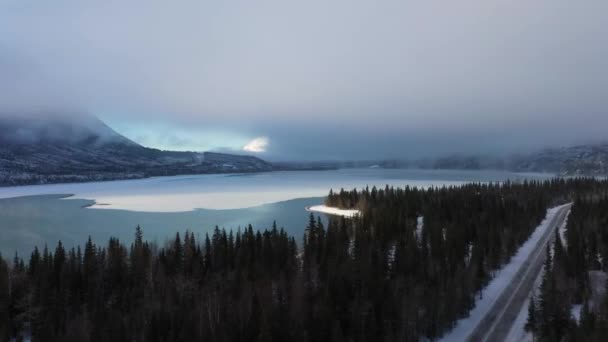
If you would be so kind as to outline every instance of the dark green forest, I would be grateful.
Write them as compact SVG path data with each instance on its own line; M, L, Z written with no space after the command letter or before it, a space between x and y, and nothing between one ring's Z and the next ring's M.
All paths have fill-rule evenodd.
M82 246L63 246L60 241L52 248L36 248L25 258L16 255L11 261L0 260L0 340L28 337L35 341L418 341L424 338L435 339L449 331L458 319L466 316L495 272L507 262L545 216L547 207L576 200L568 227L569 247L562 252L567 256L576 245L576 257L560 257L556 248L554 264L571 262L569 274L560 275L568 285L542 297L545 302L589 303L589 283L584 269L604 269L601 261L591 257L597 250L602 256L608 245L608 234L601 232L601 224L608 218L597 203L605 205L608 182L590 179L557 179L548 181L489 184L472 184L456 187L421 189L407 187L330 192L325 204L345 208L359 208L362 214L352 219L331 217L326 222L311 215L303 237L292 237L276 226L257 231L251 226L234 231L217 228L210 234L199 239L189 232L178 234L162 246L145 241L141 227L136 229L134 243L127 245L112 237L106 244L89 240ZM592 320L598 337L604 323L599 314ZM539 320L532 328L540 337L547 325ZM591 221L588 207L583 202L597 210L597 218ZM558 268L546 275L557 278ZM556 305L542 309L559 311ZM547 334L548 341L558 332Z
M547 250L548 256L545 263L542 283L538 295L533 298L533 304L529 308L528 320L526 328L533 333L538 341L606 341L608 336L608 299L605 295L608 283L606 274L608 257L608 196L604 193L593 193L576 197L567 222L564 239L557 233L551 250ZM578 321L571 313L571 308L576 306L580 307L580 316Z

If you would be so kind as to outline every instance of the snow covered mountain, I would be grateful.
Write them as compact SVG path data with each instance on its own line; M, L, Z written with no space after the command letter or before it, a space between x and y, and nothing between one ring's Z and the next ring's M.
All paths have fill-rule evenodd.
M117 133L96 117L88 116L57 116L34 120L28 118L13 116L0 116L0 185L11 185L141 178L152 176L211 173L268 171L272 169L272 165L256 157L213 153L182 152L166 151L144 147Z

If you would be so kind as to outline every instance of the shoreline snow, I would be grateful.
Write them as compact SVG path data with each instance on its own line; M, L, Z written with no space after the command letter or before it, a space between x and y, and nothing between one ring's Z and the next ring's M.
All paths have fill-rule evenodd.
M479 324L483 318L493 306L495 302L505 289L511 282L513 278L521 267L522 263L526 261L537 244L548 228L553 219L560 209L571 204L570 203L548 209L545 218L507 264L497 271L495 276L483 290L483 298L477 301L473 310L470 312L469 317L457 321L454 329L441 338L440 341L464 341Z
M317 206L306 207L306 211L312 212L316 212L345 217L350 218L357 216L361 214L359 210L353 209L341 209L333 207L329 207L324 205L315 205Z

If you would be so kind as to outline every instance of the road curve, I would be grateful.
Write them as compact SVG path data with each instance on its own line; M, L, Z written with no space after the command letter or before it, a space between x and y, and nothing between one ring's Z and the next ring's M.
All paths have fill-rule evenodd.
M530 254L529 258L523 263L513 278L511 283L505 288L486 315L468 337L466 341L504 341L508 334L524 303L529 296L533 289L535 281L539 273L542 269L546 254L546 246L553 238L556 230L562 224L566 217L571 205L566 205L559 209L553 217L548 228L537 244L535 248Z

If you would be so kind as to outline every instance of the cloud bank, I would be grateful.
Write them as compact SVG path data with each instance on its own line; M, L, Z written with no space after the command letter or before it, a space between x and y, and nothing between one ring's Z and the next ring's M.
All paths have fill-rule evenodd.
M177 146L181 149L240 148L253 136L267 136L273 140L266 154L299 158L341 158L348 155L373 156L408 156L467 151L509 151L606 138L602 127L608 127L608 64L608 45L603 43L608 35L608 1L592 0L577 3L567 0L510 1L497 0L429 1L365 1L353 0L285 2L276 0L216 2L185 0L178 3L150 0L88 2L71 0L45 2L10 0L0 4L0 112L45 113L60 111L93 113L120 126L125 121L134 122L142 127L123 131L130 137L143 136L158 147ZM172 135L157 127L157 122L168 122L193 136ZM213 133L219 136L211 141L199 137Z

